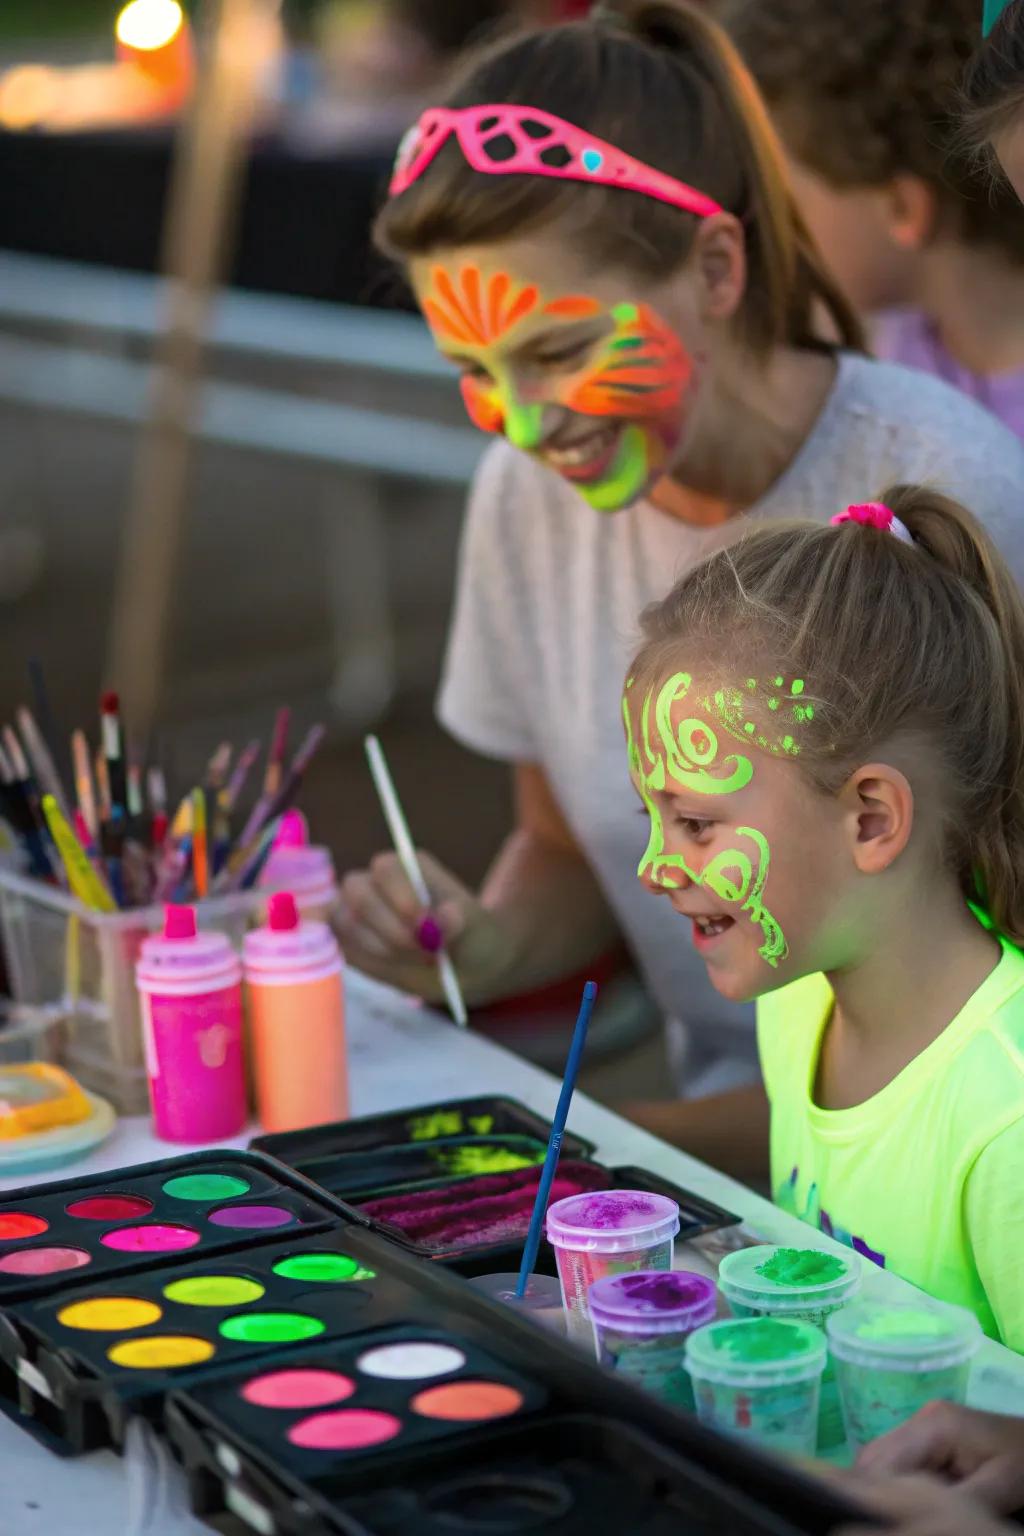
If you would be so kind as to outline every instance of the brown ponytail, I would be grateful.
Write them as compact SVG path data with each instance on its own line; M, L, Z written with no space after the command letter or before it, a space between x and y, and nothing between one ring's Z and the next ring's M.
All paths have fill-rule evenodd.
M514 37L472 57L446 99L454 108L500 101L538 107L564 117L645 162L705 192L744 222L749 280L738 322L746 344L763 356L779 345L865 347L861 324L828 274L790 193L782 153L752 78L722 30L692 5L666 0L615 0L588 19ZM514 238L564 218L574 245L598 266L622 266L654 281L665 280L687 260L697 219L637 193L528 176L484 177L469 169L454 142L447 143L421 179L384 207L377 221L376 238L383 250L402 259L438 248L486 244Z
M835 792L858 763L896 746L919 762L922 752L936 771L921 775L914 787L937 785L945 857L969 898L982 900L1000 932L1024 946L1024 604L1006 564L977 520L959 504L925 487L895 487L880 496L913 536L910 546L885 531L850 522L837 527L806 523L757 525L688 573L667 598L644 615L645 644L630 673L644 692L665 676L684 648L689 666L701 657L721 669L724 635L728 635L728 678L782 674L806 680L801 702L814 710L801 726L798 763L822 791Z

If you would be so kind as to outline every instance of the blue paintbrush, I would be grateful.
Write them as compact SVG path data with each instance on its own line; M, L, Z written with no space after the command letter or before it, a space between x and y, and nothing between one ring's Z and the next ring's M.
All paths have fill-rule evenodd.
M520 1299L524 1296L536 1262L547 1205L559 1159L564 1131L585 1045L589 1023L598 991L597 983L589 980L585 985L567 1061L524 1251L515 1295Z

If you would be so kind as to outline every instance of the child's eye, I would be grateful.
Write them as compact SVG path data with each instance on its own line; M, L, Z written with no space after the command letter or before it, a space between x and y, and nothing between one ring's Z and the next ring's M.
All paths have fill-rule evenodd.
M674 824L691 837L696 839L702 836L712 825L711 821L685 816L678 816L673 818Z
M549 351L537 355L537 363L543 367L558 367L567 365L582 359L589 349L590 342L575 344L557 351Z

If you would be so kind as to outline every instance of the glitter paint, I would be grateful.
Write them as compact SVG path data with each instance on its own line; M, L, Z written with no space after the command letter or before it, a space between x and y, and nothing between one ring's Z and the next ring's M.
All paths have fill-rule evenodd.
M466 1180L442 1189L412 1191L361 1203L359 1208L367 1215L398 1228L407 1238L434 1253L484 1248L498 1244L517 1245L525 1240L541 1174L539 1166L503 1174ZM561 1160L551 1192L552 1202L589 1190L607 1188L612 1176L605 1170L570 1159Z
M63 1246L51 1246L23 1250L7 1254L0 1258L0 1273L33 1277L53 1274L84 1267L91 1262L91 1255L82 1249Z
M532 1155L522 1154L500 1146L492 1145L482 1145L440 1150L432 1154L435 1160L445 1171L454 1176L469 1176L499 1173L537 1165L543 1161L546 1154L543 1149Z
M212 1358L215 1353L215 1346L207 1340L197 1337L169 1335L133 1339L116 1344L107 1351L108 1358L115 1364L127 1369L148 1370L174 1369L202 1363Z
M242 1314L225 1319L219 1326L221 1336L234 1341L266 1343L287 1342L315 1337L325 1332L326 1326L323 1321L303 1314L280 1311Z
M411 1410L422 1417L451 1422L483 1422L506 1417L518 1411L523 1403L523 1396L518 1390L508 1385L484 1381L464 1380L429 1388L415 1396L410 1403Z
M835 1256L816 1250L803 1250L788 1248L779 1248L768 1262L756 1267L757 1274L777 1285L801 1288L827 1284L839 1279L848 1273L848 1266Z
M435 1342L408 1341L390 1344L369 1350L358 1358L357 1367L364 1375L389 1380L424 1380L453 1372L462 1368L467 1363L463 1352L453 1346Z
M8 1242L22 1240L43 1234L49 1229L49 1223L41 1217L26 1212L7 1212L0 1215L0 1242Z
M787 1361L805 1352L806 1346L799 1333L794 1332L795 1325L772 1319L758 1319L720 1327L713 1337L714 1348L730 1361L737 1364L760 1363L771 1361Z
M300 1368L276 1371L253 1379L242 1388L240 1395L247 1402L256 1406L286 1410L319 1407L345 1400L356 1391L356 1382L338 1372L324 1369Z
M162 1309L153 1302L140 1298L120 1296L104 1296L85 1300L65 1306L57 1314L57 1321L67 1328L88 1331L125 1331L146 1326L158 1321L162 1315Z
M336 1283L353 1282L375 1279L376 1273L349 1256L340 1254L305 1253L291 1256L273 1264L273 1273L284 1278L317 1283Z
M297 1447L316 1450L355 1451L384 1443L396 1437L402 1429L401 1421L391 1413L367 1409L343 1409L332 1412L319 1414L291 1426L287 1433L288 1440Z
M265 1286L246 1277L225 1275L187 1277L173 1282L164 1287L163 1295L169 1300L184 1305L204 1307L240 1306L261 1299L265 1293Z
M209 1220L213 1225L229 1228L250 1230L269 1229L289 1224L296 1219L291 1211L283 1207L266 1204L225 1207L210 1214Z
M226 1200L247 1194L251 1187L247 1181L239 1177L216 1173L201 1173L189 1175L180 1175L170 1179L163 1185L163 1192L172 1198L200 1203Z
M122 1228L103 1234L99 1241L105 1246L115 1251L144 1253L151 1252L171 1252L185 1250L197 1245L201 1241L199 1232L187 1227L168 1224L155 1224L148 1226L137 1226Z
M413 1118L407 1122L408 1135L412 1141L433 1140L467 1134L486 1136L494 1129L494 1117L490 1115L465 1116L458 1110L447 1110Z

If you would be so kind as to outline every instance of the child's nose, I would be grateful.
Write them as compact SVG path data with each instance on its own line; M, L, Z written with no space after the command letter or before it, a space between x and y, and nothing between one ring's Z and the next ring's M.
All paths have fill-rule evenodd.
M638 878L647 891L656 895L671 895L680 890L688 889L694 882L684 870L677 868L669 870L660 869L654 864L649 864L639 869Z

